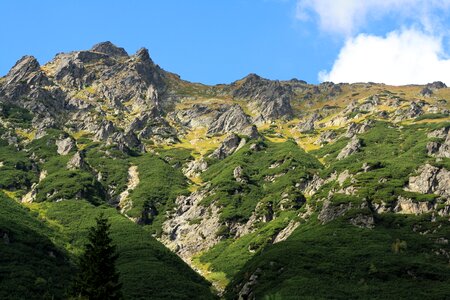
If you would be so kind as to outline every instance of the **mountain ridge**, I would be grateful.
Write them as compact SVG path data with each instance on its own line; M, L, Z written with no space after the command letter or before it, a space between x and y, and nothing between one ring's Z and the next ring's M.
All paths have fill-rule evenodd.
M305 297L348 297L377 295L381 298L403 297L418 298L428 293L439 299L448 295L450 252L448 243L450 204L450 91L442 81L423 85L392 86L374 83L336 84L329 82L313 85L300 80L274 81L252 74L231 83L211 86L186 81L156 65L144 47L132 55L109 42L102 42L87 50L59 54L51 61L41 66L34 57L24 56L0 81L0 135L2 151L0 189L23 204L42 210L48 205L56 208L66 205L76 206L77 201L90 202L94 212L103 206L114 207L121 214L151 234L209 280L226 298L257 299L267 297L292 298L303 290ZM327 291L317 292L317 287L326 285L326 280L332 282ZM329 249L339 249L342 257L335 257ZM353 270L349 262L362 258ZM414 284L422 286L422 291L411 289ZM359 239L367 239L367 244L359 245ZM344 283L349 275L353 284Z

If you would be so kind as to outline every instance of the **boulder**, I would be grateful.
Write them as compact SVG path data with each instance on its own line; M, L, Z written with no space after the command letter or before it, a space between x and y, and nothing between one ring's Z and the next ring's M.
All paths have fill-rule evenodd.
M119 58L123 57L127 58L129 56L128 55L124 48L118 47L109 41L105 41L107 42L102 42L95 45L91 48L91 51L96 52L98 52L106 54L109 56Z
M356 137L353 137L350 141L340 152L337 157L337 160L340 160L345 158L360 150L362 146L362 144L361 140Z
M231 133L233 134L228 135L221 144L213 153L208 156L210 157L219 159L223 159L235 152L239 145L241 141L241 139L237 134Z
M67 138L56 140L57 152L60 155L65 155L69 154L70 151L75 148L75 144L73 139L71 137L67 137Z
M444 168L436 167L429 164L426 164L418 170L418 176L410 176L408 185L406 189L409 191L416 192L424 194L435 194L446 197L450 197L450 172Z

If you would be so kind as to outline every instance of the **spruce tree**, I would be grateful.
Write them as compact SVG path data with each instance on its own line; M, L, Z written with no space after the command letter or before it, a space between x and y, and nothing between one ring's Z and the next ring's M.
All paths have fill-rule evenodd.
M110 299L122 299L121 288L121 283L119 283L119 274L115 268L115 263L118 257L116 250L116 246L112 244L112 240L109 235L110 225L107 218L106 219L102 212L96 220L96 226L90 228L88 236L88 242L85 246L85 250L79 261L79 272L75 281L74 289L76 297L81 298L86 298L91 300Z

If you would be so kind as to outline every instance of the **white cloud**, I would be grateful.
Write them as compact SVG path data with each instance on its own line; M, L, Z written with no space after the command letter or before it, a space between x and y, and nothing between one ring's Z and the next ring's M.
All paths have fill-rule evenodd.
M383 37L361 34L347 40L330 72L322 71L319 75L319 80L323 81L344 82L375 82L399 85L415 83L422 84L440 80L450 86L450 59L446 58L443 48L443 37L436 36L417 29L406 29L392 32Z
M450 0L297 0L297 18L304 21L310 20L317 17L321 29L330 32L350 35L356 32L364 25L371 21L383 18L388 15L393 15L403 21L407 19L422 26L426 31L433 31L439 22L437 15L450 8Z

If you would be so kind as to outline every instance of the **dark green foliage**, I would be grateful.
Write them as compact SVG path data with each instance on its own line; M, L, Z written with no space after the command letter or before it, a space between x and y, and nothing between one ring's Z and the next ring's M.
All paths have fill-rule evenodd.
M288 225L290 221L295 220L296 213L292 211L288 212L283 212L274 220L269 223L261 224L260 228L256 231L246 235L238 239L225 239L204 253L200 257L201 263L210 263L210 270L224 272L227 276L227 278L231 280L254 254L264 250L267 245L271 244L275 235ZM228 227L224 226L219 229L227 233ZM220 235L227 237L227 236L220 232Z
M121 285L119 282L119 275L116 270L115 264L118 257L116 250L116 246L112 244L112 240L110 237L110 225L107 218L101 213L96 219L96 226L90 229L88 235L88 242L85 246L84 252L80 258L78 274L75 282L74 291L74 295L82 298L86 298L94 300L109 299L122 299Z
M33 117L31 113L27 110L23 108L17 106L13 104L7 103L0 103L0 117L9 121L10 122L16 127L26 128L30 127Z
M387 215L380 219L375 229L361 229L344 222L335 222L325 225L310 224L299 227L287 241L267 247L266 250L254 256L239 273L226 290L226 299L233 299L238 291L237 283L247 279L256 272L258 276L258 283L252 289L256 299L270 298L276 295L282 299L347 299L352 298L369 299L446 299L450 294L450 269L444 256L436 254L437 249L444 247L448 251L450 247L430 243L430 239L449 235L449 229L439 229L440 225L429 223L427 218ZM422 230L435 230L434 236L424 236L411 230L418 224L424 224ZM450 226L447 221L441 226Z
M162 224L166 216L166 211L171 210L174 206L174 202L176 197L181 194L187 194L187 180L179 169L176 169L160 158L151 154L145 154L133 159L131 163L138 166L140 184L131 192L130 197L133 203L133 208L126 214L136 217L141 217L144 210L144 205L156 208L149 213L156 216L153 218L149 219L152 230L158 234L161 230Z
M105 188L96 179L92 171L88 168L71 170L67 169L67 163L75 152L69 153L68 155L62 156L57 154L56 140L67 136L64 132L57 130L48 130L48 134L39 139L32 141L29 146L29 152L33 153L40 170L47 172L48 175L41 181L37 187L37 192L36 199L38 202L47 201L54 201L62 199L86 199L95 204L103 203L106 199ZM109 166L113 164L110 160L104 165ZM114 174L121 174L117 172Z
M97 143L90 143L90 145L85 148L86 154L86 160L89 165L97 171L101 173L101 178L100 182L105 190L108 189L113 192L107 196L110 198L114 198L124 190L125 190L128 178L129 157L122 152L114 148L110 147L106 148Z
M85 201L63 201L58 203L52 202L46 202L39 204L48 219L59 224L64 236L67 236L67 242L74 253L81 255L83 246L87 242L88 229L95 225L95 219L101 211L111 223L110 236L117 247L118 258L116 265L117 269L120 274L120 279L123 284L122 291L125 299L215 299L209 289L209 284L199 275L188 267L179 257L172 253L153 237L148 231L119 214L115 209L105 205L96 207Z
M8 198L0 191L0 299L61 299L66 298L66 289L71 280L74 267L69 261L67 252L54 244L53 240L61 238L60 234L38 220L33 213L13 200Z
M258 151L250 150L250 145L244 146L240 151L213 165L202 174L203 180L211 182L213 188L217 188L215 194L202 200L205 205L212 201L222 207L221 220L227 220L244 221L248 219L258 202L272 202L274 206L277 206L282 194L287 193L294 198L302 197L302 193L294 188L295 184L305 180L309 177L312 171L321 168L321 164L317 160L291 141L281 143L259 142L262 149ZM233 170L241 165L248 183L241 183L236 181L233 176Z
M181 166L189 161L193 160L193 158L191 154L191 150L183 148L173 148L171 149L159 149L157 150L161 157L162 158L172 166L178 168L182 167Z
M99 204L103 202L105 198L105 194L101 186L91 173L83 170L69 170L63 169L49 175L39 183L38 190L36 197L36 202L47 201L54 201L62 199L86 199L94 204Z
M415 121L425 120L428 119L436 119L445 118L449 116L449 114L437 113L431 113L429 114L424 114L416 118Z
M33 182L37 180L37 176L35 172L32 171L32 164L27 155L23 151L19 151L12 146L4 145L0 144L0 162L3 164L0 168L0 189L15 189L26 188L30 187Z
M334 159L349 140L343 139L333 144L327 145L320 149L312 152L319 157L325 157L325 162L329 165L320 173L323 178L330 176L333 172L341 172L348 169L352 174L359 173L356 177L359 196L368 198L373 201L382 201L387 202L396 199L398 195L406 195L410 197L419 199L424 198L417 194L409 194L403 190L410 176L416 169L427 161L426 144L428 140L426 135L429 130L428 125L418 125L406 126L401 129L389 123L381 122L376 122L373 128L366 133L359 136L365 144L361 150L340 161ZM328 185L328 189L323 188L314 198L323 197L333 185ZM369 172L362 172L363 163L371 167Z

